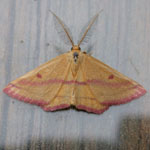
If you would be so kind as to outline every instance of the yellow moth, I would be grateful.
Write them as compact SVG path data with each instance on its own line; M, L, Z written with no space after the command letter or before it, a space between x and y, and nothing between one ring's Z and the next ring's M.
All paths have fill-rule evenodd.
M31 71L23 76L11 82L5 87L3 91L10 96L19 100L33 104L38 105L46 111L53 111L70 107L71 106L75 106L77 109L86 110L84 111L100 114L106 110L112 105L116 105L126 103L145 94L146 90L139 84L133 80L128 78L112 68L91 56L80 50L80 45L87 37L87 36L99 14L99 13L94 16L88 25L80 40L77 45L75 45L66 25L64 24L58 16L52 12L54 18L57 23L58 28L62 28L63 32L60 33L65 35L72 46L70 51L59 56L53 59Z

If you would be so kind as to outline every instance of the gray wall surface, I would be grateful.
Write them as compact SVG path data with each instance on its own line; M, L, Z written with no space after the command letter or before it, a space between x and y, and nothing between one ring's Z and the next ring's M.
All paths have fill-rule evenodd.
M112 150L116 149L133 150L148 150L150 147L150 0L0 0L0 90L0 150L25 150L29 149L34 150L71 150L92 150ZM129 77L135 80L145 87L147 94L137 100L131 102L126 104L112 107L101 115L97 115L76 110L72 108L67 110L52 112L45 112L39 107L18 101L5 95L2 90L9 82L23 75L29 71L58 55L58 50L66 52L72 48L62 42L55 30L52 14L48 11L51 10L54 12L68 25L72 32L73 36L77 39L83 26L88 22L91 17L102 9L103 10L98 19L96 31L92 37L90 43L80 48L85 50L90 47L95 58L99 59Z

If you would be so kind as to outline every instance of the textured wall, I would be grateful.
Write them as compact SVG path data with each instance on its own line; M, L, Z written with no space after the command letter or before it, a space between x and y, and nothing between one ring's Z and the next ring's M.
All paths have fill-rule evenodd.
M150 32L150 0L59 0L1 0L0 5L0 84L0 150L25 150L30 149L37 150L41 149L50 150L67 150L88 149L97 150L95 149L107 150L122 149L127 150L148 150L150 147L150 93ZM131 78L137 81L147 89L148 93L144 96L130 103L124 105L112 107L102 115L89 114L85 112L72 109L54 112L45 112L38 107L15 100L5 95L2 91L3 87L13 80L38 66L43 63L58 55L58 49L64 52L68 51L70 47L63 44L56 33L53 22L52 15L49 11L50 9L56 13L70 28L75 38L77 38L82 28L88 20L100 10L103 9L97 24L97 29L89 44L82 48L85 49L92 48L93 56L97 58Z

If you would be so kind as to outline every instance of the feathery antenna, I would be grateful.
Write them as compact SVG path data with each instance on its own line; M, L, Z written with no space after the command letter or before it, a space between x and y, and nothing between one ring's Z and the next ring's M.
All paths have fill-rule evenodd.
M93 17L88 26L81 39L78 44L79 48L80 46L80 45L86 36L88 32L91 28L94 23L98 17L99 15L103 10L102 10L99 12Z
M69 33L66 26L65 25L62 21L55 13L50 10L49 10L53 15L61 26L66 34L69 40L73 47L74 45L74 43L70 35L69 34Z

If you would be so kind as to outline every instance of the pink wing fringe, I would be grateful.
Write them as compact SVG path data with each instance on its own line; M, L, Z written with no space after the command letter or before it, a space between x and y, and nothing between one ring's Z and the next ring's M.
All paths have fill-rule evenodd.
M33 99L22 96L18 94L11 90L11 88L14 86L10 84L5 88L4 88L3 92L4 92L11 97L15 98L21 101L23 101L27 103L34 104L39 106L44 109L42 110L49 111L55 111L60 109L64 109L70 107L70 105L66 104L62 104L57 106L51 107L47 107L47 106L49 103L42 100ZM96 114L101 114L109 108L109 106L113 105L117 105L126 103L131 101L137 98L138 98L146 93L146 91L143 87L139 85L137 88L137 90L134 94L127 98L122 99L114 100L109 101L101 102L101 104L107 106L107 107L101 110L97 110L92 108L86 107L88 106L80 105L76 106L77 110L78 109L86 110L88 112L92 112Z
M86 110L84 111L91 112L97 114L101 114L109 108L110 107L103 108L105 109L98 110L84 106L85 105L80 105L76 106L77 109Z
M101 102L101 104L107 106L107 107L101 110L98 110L84 106L85 105L81 105L75 106L79 109L82 109L87 111L88 112L92 112L96 114L101 114L105 111L111 106L114 105L118 105L127 103L138 98L146 93L146 91L143 87L139 85L138 87L137 85L137 90L134 94L127 98L115 100L112 100L108 102L109 101L103 102Z
M61 109L65 109L70 107L70 105L66 104L62 104L57 106L51 107L43 107L43 110L48 111L55 111Z
M147 92L143 87L139 85L139 86L136 87L137 91L132 95L126 98L115 100L108 101L110 100L107 101L107 99L105 102L101 102L101 104L106 106L117 105L124 104L129 102L142 96Z
M60 109L64 109L70 107L70 105L64 104L59 105L57 106L51 107L47 107L45 106L49 104L49 103L42 100L33 99L22 96L18 94L11 90L11 88L14 86L10 84L5 88L4 87L3 92L7 94L7 95L11 97L27 103L34 104L41 107L43 110L48 111L54 111Z

